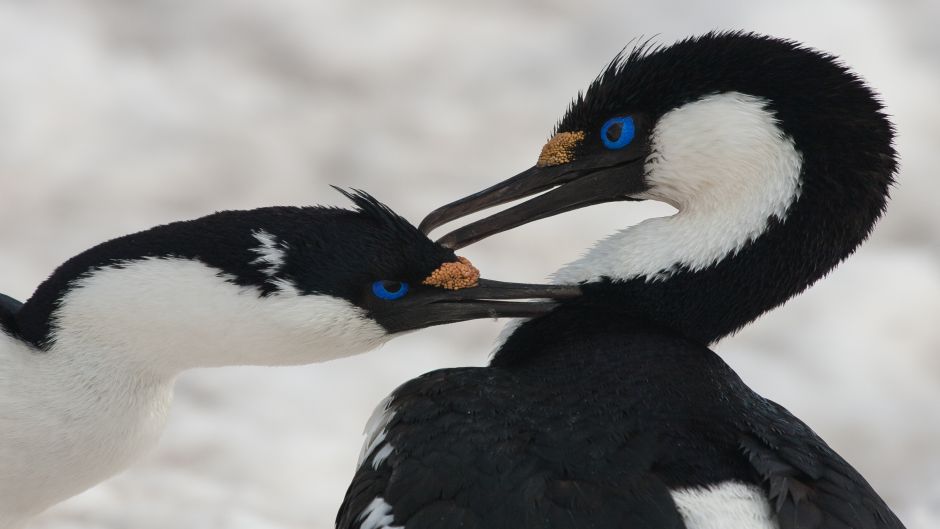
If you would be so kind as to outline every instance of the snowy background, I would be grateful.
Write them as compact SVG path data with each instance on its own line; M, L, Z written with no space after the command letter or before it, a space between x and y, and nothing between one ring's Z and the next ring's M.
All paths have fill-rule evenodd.
M903 167L888 214L866 247L813 289L718 346L718 350L757 391L780 402L810 424L873 483L911 529L940 527L940 181L936 173L940 163L940 3L933 0L884 1L686 2L439 0L383 2L286 0L28 1L0 0L0 290L22 299L61 261L102 240L155 225L220 210L279 204L343 204L327 183L365 188L416 222L435 207L529 167L568 101L633 37L657 35L662 43L715 28L744 28L796 39L839 55L881 92L897 125ZM413 334L362 357L302 368L231 368L188 373L180 379L168 429L157 451L122 475L45 513L34 528L329 528L353 471L362 428L374 405L400 382L437 367L484 364L501 323L475 322ZM670 209L657 204L614 204L540 222L471 247L466 253L489 277L535 281L576 256L597 237Z

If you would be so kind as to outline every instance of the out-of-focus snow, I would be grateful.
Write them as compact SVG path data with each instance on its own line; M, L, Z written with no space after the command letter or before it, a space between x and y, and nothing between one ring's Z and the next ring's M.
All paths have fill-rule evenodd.
M327 183L365 188L416 222L432 208L529 167L570 98L631 38L656 35L663 42L717 28L742 28L796 39L839 55L882 93L897 126L903 168L887 216L867 245L820 284L716 348L753 388L793 410L860 469L912 529L940 527L940 180L934 175L940 164L940 32L940 3L929 1L744 2L492 1L310 2L306 0L0 1L0 291L23 298L61 261L99 241L148 226L219 210L277 204L343 203ZM235 368L191 372L181 377L168 430L155 453L118 477L53 509L34 524L35 528L328 528L352 474L364 424L374 405L402 381L437 367L484 364L500 324L478 321L412 334L359 358L291 369ZM619 204L593 208L521 228L468 249L467 254L489 277L538 281L602 235L650 216L670 213L657 204Z

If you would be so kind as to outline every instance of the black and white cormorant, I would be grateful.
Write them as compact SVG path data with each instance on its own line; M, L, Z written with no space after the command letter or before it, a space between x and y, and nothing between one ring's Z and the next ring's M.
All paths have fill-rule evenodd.
M551 301L511 302L518 298L551 298L575 295L578 288L478 281L476 287L451 290L424 285L422 280L458 261L453 251L438 245L385 206L362 193L346 193L358 209L278 207L216 213L199 219L173 223L105 242L63 263L24 304L0 295L0 529L16 528L53 503L63 500L122 470L155 443L165 424L175 376L187 368L232 365L290 365L324 361L371 350L401 332L476 318L542 314L552 307Z
M609 237L555 275L557 282L582 282L584 295L543 316L521 323L497 350L489 367L438 370L403 384L380 406L367 428L367 443L337 520L338 529L546 528L687 529L898 529L903 526L865 479L810 429L781 406L754 393L708 346L805 289L855 250L883 212L897 166L892 127L873 91L834 57L789 41L746 33L711 33L664 47L642 46L615 60L570 106L534 167L498 185L434 211L421 226L426 231L473 212L546 190L539 196L446 235L441 241L455 249L526 222L600 202L649 199L667 202L679 210L671 217L650 219Z

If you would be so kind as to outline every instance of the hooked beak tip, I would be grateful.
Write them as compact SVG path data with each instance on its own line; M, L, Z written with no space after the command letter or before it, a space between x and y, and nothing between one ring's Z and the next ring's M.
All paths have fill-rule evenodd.
M422 220L418 227L419 231L425 235L429 235L438 225L434 221L434 217L437 210L433 211Z
M635 157L611 165L582 168L559 166L543 168L535 167L495 186L435 210L421 225L428 230L475 212L544 191L538 196L461 227L441 237L437 242L450 249L456 250L473 244L490 236L534 221L588 206L608 202L626 200L647 189L643 176L642 157Z
M437 244L445 248L456 251L461 248L458 244L458 242L455 237L451 234L447 234L436 241Z

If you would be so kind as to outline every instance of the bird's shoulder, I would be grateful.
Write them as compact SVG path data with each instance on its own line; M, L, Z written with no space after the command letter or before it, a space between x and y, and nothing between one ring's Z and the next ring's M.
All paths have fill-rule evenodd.
M358 469L337 517L337 527L370 529L403 526L413 529L448 527L620 527L685 528L666 485L648 472L657 451L655 438L635 429L631 435L614 434L591 414L605 415L610 411L592 410L589 404L573 414L560 411L553 405L565 389L531 392L526 377L507 370L488 368L463 368L434 371L404 384L376 411ZM595 447L582 452L571 451L571 447Z
M866 480L848 463L832 449L811 429L782 406L768 399L760 399L750 414L742 415L739 424L739 447L763 481L763 486L782 529L903 529L903 525Z
M375 416L363 458L339 514L338 527L368 529L401 526L416 529L447 526L470 527L620 527L694 528L704 515L708 523L756 518L750 526L786 529L903 529L900 522L864 479L809 428L782 407L754 393L718 357L676 346L673 355L661 347L654 367L648 358L627 373L591 368L593 376L585 385L551 383L567 377L560 372L535 377L524 369L464 368L433 371L398 388ZM604 356L589 357L595 367ZM698 366L691 372L682 371L691 363Z

